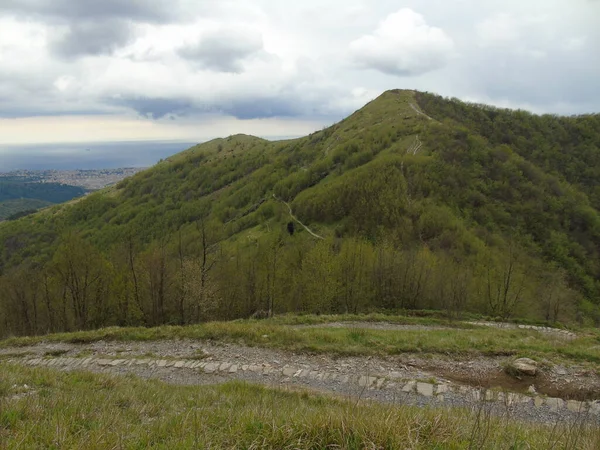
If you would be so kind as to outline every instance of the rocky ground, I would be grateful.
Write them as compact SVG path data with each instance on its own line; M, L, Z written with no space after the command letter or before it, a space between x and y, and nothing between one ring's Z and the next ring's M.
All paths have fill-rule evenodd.
M574 367L542 367L535 377L515 377L507 375L503 369L506 358L483 357L459 360L455 357L429 357L409 354L386 357L340 357L329 355L298 354L271 349L186 340L156 342L98 342L87 344L44 343L29 347L0 349L4 362L48 367L60 370L85 370L95 372L121 374L131 373L144 378L155 378L176 384L209 384L238 380L294 389L310 389L354 399L367 399L389 403L441 407L483 408L496 414L538 422L554 423L562 421L592 421L600 423L600 380L597 374ZM394 324L353 324L352 327L408 327ZM329 324L325 326L346 326L346 324Z

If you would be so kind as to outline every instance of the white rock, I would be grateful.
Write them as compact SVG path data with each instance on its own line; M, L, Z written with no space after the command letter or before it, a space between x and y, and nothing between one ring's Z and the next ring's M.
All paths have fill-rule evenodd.
M537 362L531 359L527 358L521 358L514 361L511 365L515 370L526 375L535 376L537 372Z

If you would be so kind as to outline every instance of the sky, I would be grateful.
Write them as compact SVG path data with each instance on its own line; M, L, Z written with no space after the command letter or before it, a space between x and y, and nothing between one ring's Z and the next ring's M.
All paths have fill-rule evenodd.
M576 114L600 111L600 0L305 0L298 2L263 0L0 0L0 146L89 142L156 141L200 142L214 137L242 133L267 137L304 135L342 119L388 89L416 89L504 107L523 108L539 113Z

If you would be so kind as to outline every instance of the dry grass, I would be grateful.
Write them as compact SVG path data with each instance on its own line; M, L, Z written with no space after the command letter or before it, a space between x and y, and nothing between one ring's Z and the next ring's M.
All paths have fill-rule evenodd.
M495 419L478 411L471 412L460 410L449 411L378 405L352 402L304 393L268 389L240 383L199 387L171 386L155 381L146 381L131 377L115 377L86 373L66 373L1 364L0 369L0 448L115 449L265 448L272 449L312 448L373 449L393 448L414 449L511 448L563 448L596 449L600 444L599 431L582 425L575 428L561 425L552 427Z

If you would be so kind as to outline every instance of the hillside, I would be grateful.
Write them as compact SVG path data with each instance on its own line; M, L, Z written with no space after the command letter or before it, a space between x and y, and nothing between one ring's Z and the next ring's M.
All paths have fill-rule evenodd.
M464 103L414 91L389 91L339 123L302 139L274 142L240 134L198 145L118 184L71 205L54 207L28 218L0 225L1 255L0 318L4 334L31 334L114 325L152 325L247 317L258 311L315 313L437 309L452 318L468 312L503 318L518 317L535 321L600 324L600 214L600 192L594 182L600 156L600 114L578 117L543 116Z
M85 189L60 183L41 183L36 181L31 181L18 177L0 176L0 221L11 218L11 216L45 207L52 204L65 202L85 194Z

